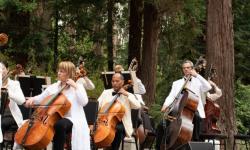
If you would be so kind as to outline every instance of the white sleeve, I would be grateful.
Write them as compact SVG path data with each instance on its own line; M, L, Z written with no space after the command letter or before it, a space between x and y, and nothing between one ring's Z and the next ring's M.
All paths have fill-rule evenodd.
M168 106L173 102L176 97L175 92L176 94L175 90L176 90L173 82L172 87L172 88L169 94L165 100L164 104L162 104L166 107L170 107Z
M138 93L135 94L138 94L142 95L146 93L146 91L145 87L140 79L137 78L138 89Z
M201 84L201 91L204 92L208 92L212 87L209 82L200 75L199 74L196 76L197 80L198 78Z
M82 84L86 90L92 90L96 87L95 86L91 80L87 77L82 77L84 78L80 78L75 82L81 84Z
M83 87L84 86L82 86L79 84L77 84L77 86L75 90L76 90L77 99L80 105L84 106L88 103L88 99L86 91Z
M0 89L2 86L2 64L0 62ZM0 90L1 92L1 88ZM1 94L0 96L1 98Z

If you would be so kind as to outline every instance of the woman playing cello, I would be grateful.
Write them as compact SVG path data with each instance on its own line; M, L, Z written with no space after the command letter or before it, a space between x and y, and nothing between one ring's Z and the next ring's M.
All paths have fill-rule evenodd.
M65 114L63 118L56 122L54 126L55 134L53 140L53 150L63 150L67 132L72 132L72 138L71 140L72 150L86 150L90 149L90 143L89 130L83 108L88 102L88 98L85 90L82 86L78 84L73 80L75 76L75 67L73 63L68 61L64 61L59 63L58 70L58 79L59 81L55 83L50 86L41 94L37 96L33 97L26 101L26 106L29 107L33 106L35 104L39 104L46 97L55 93L59 90L66 85L70 85L65 88L62 92L71 103L71 107L69 111Z

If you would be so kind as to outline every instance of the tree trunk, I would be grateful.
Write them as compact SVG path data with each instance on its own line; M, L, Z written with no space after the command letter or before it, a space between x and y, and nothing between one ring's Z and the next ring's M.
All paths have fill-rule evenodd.
M219 1L215 0L207 0L207 50L206 57L207 55L208 64L212 64L216 69L217 73L217 77L215 81L222 90L223 96L219 99L218 103L220 104L221 110L221 114L219 124L224 133L225 133L229 136L229 140L227 145L227 149L233 149L233 136L236 131L236 120L234 110L234 54L233 31L233 26L232 9L231 0L223 0Z
M141 50L142 26L142 21L143 5L143 1L141 0L130 0L130 8L129 27L129 35L128 54L128 65L129 65L132 59L136 57L139 63L138 69L140 70L141 56ZM139 70L138 73L140 72Z
M107 31L107 41L108 57L108 69L109 71L113 70L113 65L114 63L113 58L114 60L113 49L113 27L114 23L113 18L114 2L114 0L108 0L107 6L108 14Z
M145 1L144 6L144 25L143 44L142 59L141 76L140 74L143 83L144 83L146 90L147 91L143 98L149 108L155 101L156 81L157 62L158 42L158 38L160 30L160 17L155 6L151 3L146 3Z

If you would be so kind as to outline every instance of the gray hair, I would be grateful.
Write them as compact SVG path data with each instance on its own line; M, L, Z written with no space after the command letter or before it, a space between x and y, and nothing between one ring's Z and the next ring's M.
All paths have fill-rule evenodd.
M185 60L184 62L183 60L182 67L185 63L189 63L193 69L194 65L193 62L189 60Z

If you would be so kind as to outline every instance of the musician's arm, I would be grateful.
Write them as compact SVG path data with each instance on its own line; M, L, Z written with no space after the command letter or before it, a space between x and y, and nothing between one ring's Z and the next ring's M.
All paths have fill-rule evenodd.
M104 90L97 100L99 104L98 107L99 105L99 109L102 107L104 99L105 99L105 90ZM107 100L107 97L106 98Z
M212 86L214 87L215 93L211 94L210 94L208 91L207 96L210 100L215 101L216 100L222 96L222 92L220 88L214 83L211 81L209 81Z
M201 84L201 91L204 92L208 92L212 87L207 80L202 77L201 75L197 74L196 78L199 79L199 80Z
M172 85L172 86L171 90L169 94L165 100L165 101L162 107L162 111L165 110L166 110L167 106L168 108L170 104L174 101L176 94L175 94L177 89L175 87L175 81Z
M128 94L127 98L129 101L130 105L132 109L137 109L141 108L141 106L140 101L136 99L135 95L132 94L128 92Z
M95 86L91 80L86 76L82 78L79 78L77 81L77 83L82 83L85 89L88 90L92 90L96 87Z
M141 94L142 95L146 93L146 91L145 87L140 79L137 78L137 81L139 93L136 94Z
M40 104L42 100L46 98L46 97L50 95L49 91L50 91L51 86L50 86L47 88L40 94L31 98L33 100L34 104Z
M19 105L23 105L21 104L25 103L25 98L20 86L20 83L18 81L14 81L14 84L12 88L10 89L8 89L9 98L14 101Z
M78 84L76 84L76 91L77 99L80 104L80 105L84 106L88 103L88 99L86 91L82 85Z

